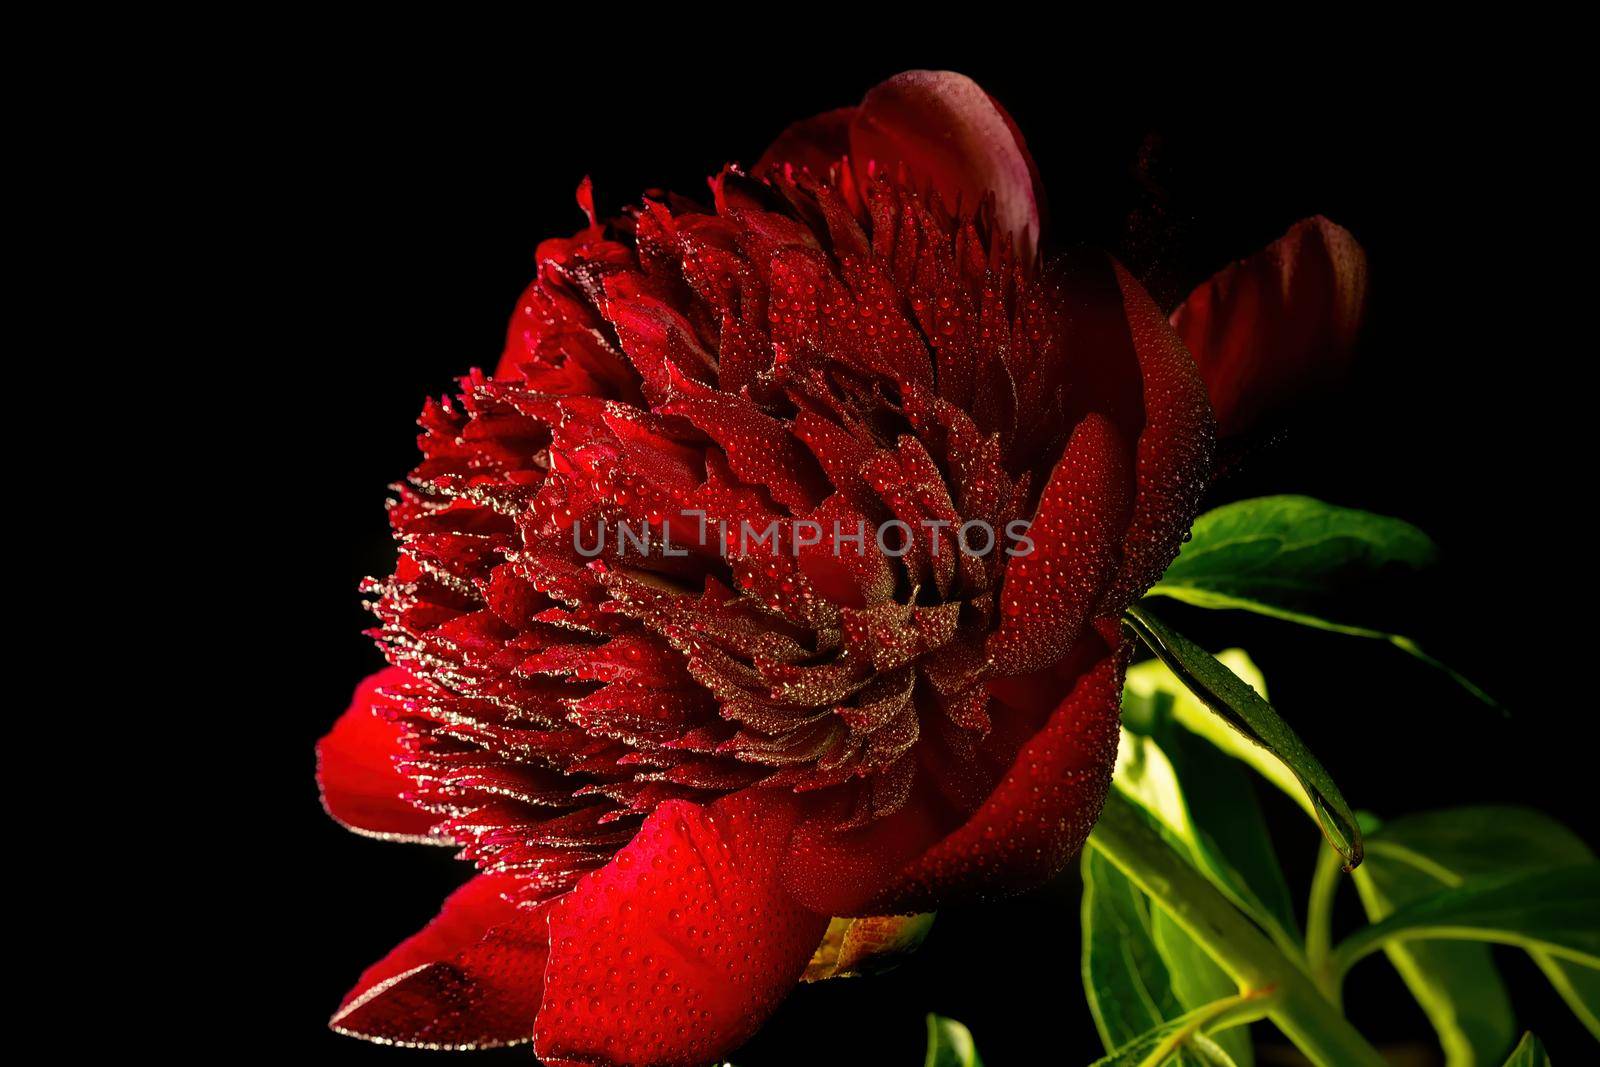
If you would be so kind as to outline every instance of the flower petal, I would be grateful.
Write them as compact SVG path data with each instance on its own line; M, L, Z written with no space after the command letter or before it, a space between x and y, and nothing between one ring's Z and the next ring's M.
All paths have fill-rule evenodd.
M804 981L812 982L877 973L892 969L920 947L935 919L934 913L832 919L822 943L817 948L803 976Z
M783 861L783 880L788 891L808 908L826 915L882 914L863 910L902 870L949 829L952 822L932 796L931 784L921 775L913 783L912 794L896 812L862 826L840 829L851 811L851 797L843 793L810 796L802 819L797 825Z
M1210 481L1215 450L1214 419L1202 380L1191 357L1143 286L1120 264L1115 264L1115 275L1121 291L1126 318L1142 380L1144 420L1136 451L1136 486L1132 517L1123 540L1123 567L1095 616L1119 618L1124 608L1150 587L1172 562L1199 509L1200 500Z
M365 972L329 1024L337 1032L381 1043L415 1047L457 1049L491 1047L529 1040L542 993L548 938L545 906L519 909L501 896L512 880L502 875L479 875L452 894L434 920Z
M790 125L766 150L757 163L754 173L758 174L770 167L785 164L809 170L818 177L824 177L831 167L840 162L849 152L849 128L858 110L852 106L822 113Z
M904 163L915 178L930 182L952 206L959 199L965 209L973 209L988 192L996 197L996 218L1000 231L1011 233L1026 252L1037 247L1040 230L1040 189L1035 166L1016 127L1004 110L973 80L955 72L916 70L898 74L869 91L850 126L850 155L858 178L864 179L869 165L892 168Z
M677 800L660 805L611 864L591 874L550 909L551 956L546 973L546 998L535 1029L535 1053L550 1067L596 1063L694 1065L711 1061L749 1038L801 976L828 926L828 917L801 909L781 887L777 873L795 818L788 793L750 788L705 806Z
M1131 478L1125 447L1111 423L1101 415L1091 413L1078 423L1046 486L1028 532L1033 549L1008 561L1000 592L1001 624L988 641L988 652L998 671L1017 676L1041 669L1067 655L1118 562L1117 543L1127 516L1127 486Z
M1195 290L1173 314L1170 320L1200 367L1217 416L1221 438L1242 434L1283 413L1285 408L1340 378L1348 367L1365 305L1367 267L1365 253L1349 232L1319 215L1295 224L1285 235L1249 259L1230 265Z
M1042 729L1021 748L1012 766L983 804L959 827L913 862L867 909L869 913L929 910L958 898L1005 896L1035 888L1059 873L1082 846L1103 805L1115 760L1122 679L1128 650L1125 644L1083 673Z
M428 834L438 817L414 807L400 797L415 785L396 768L395 758L406 754L400 743L404 732L400 724L381 715L390 703L377 691L411 681L407 672L391 666L369 677L357 686L351 705L317 746L317 777L323 806L336 821L359 834L384 839L448 845L448 840Z

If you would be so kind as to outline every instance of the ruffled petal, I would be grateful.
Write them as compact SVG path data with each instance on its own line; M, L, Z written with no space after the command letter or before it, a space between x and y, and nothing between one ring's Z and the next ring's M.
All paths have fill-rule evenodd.
M1124 644L1083 673L1040 731L1021 748L1014 763L984 803L959 827L910 864L887 890L863 909L866 914L930 910L956 899L1001 897L1034 889L1059 873L1083 845L1103 806L1116 755L1122 678L1128 650Z
M1038 247L1041 197L1036 168L1014 123L999 105L973 80L955 72L917 70L898 74L869 91L850 126L850 155L859 179L864 179L869 165L893 169L903 163L916 178L930 182L949 203L972 208L988 193L995 195L996 220L1001 232L1010 232L1026 251Z
M1365 253L1349 232L1319 215L1295 224L1285 235L1249 259L1230 265L1196 289L1172 315L1171 322L1198 363L1217 416L1219 437L1237 436L1281 416L1287 408L1338 379L1347 371L1365 305L1367 267Z
M479 875L450 896L436 918L363 974L329 1024L337 1032L385 1044L442 1049L463 1049L499 1046L530 1040L541 997L548 940L546 917L548 905L521 909L501 897L514 880L501 875Z
M697 1065L712 1061L749 1038L797 982L827 929L828 917L801 909L781 887L777 872L794 823L792 796L780 791L748 789L704 806L678 800L660 805L611 864L591 874L550 909L551 956L545 977L547 995L536 1025L535 1052L550 1067L582 1065Z
M384 839L449 845L450 840L428 835L438 816L422 811L403 800L401 795L415 786L396 767L395 758L407 754L401 746L403 727L383 714L390 702L378 692L385 687L402 685L411 680L406 671L391 667L372 675L357 686L351 705L317 746L317 777L323 806L335 820L357 833Z

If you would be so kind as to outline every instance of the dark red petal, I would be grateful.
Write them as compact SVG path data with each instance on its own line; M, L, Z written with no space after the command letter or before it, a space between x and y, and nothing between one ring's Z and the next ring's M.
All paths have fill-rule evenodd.
M402 685L412 680L405 671L391 666L367 678L356 689L351 705L317 746L318 780L323 806L334 819L354 832L385 839L450 844L448 840L427 835L437 817L402 800L400 796L415 785L396 768L395 757L407 754L401 747L402 726L381 714L390 703L377 693L380 688Z
M761 156L754 173L758 174L769 167L782 164L808 169L819 178L827 175L830 168L841 161L849 152L849 127L858 110L852 106L825 112L793 124L784 131Z
M1137 445L1135 493L1132 518L1123 542L1123 567L1095 616L1119 617L1126 606L1152 585L1172 562L1198 511L1201 497L1210 482L1215 448L1214 419L1196 365L1148 293L1119 263L1114 270L1121 291L1129 330L1142 377L1144 426Z
M795 898L813 910L831 915L866 914L861 909L887 887L899 872L939 838L951 823L940 821L938 810L930 800L926 783L918 782L907 802L892 814L856 828L838 829L848 815L847 797L834 797L831 804L819 797L805 819L796 827L783 867L784 884Z
M1367 269L1365 253L1349 232L1321 216L1303 220L1262 251L1228 267L1197 288L1173 314L1170 320L1199 365L1217 415L1219 436L1228 438L1251 430L1344 375L1364 311Z
M858 178L864 179L869 165L892 170L904 163L914 177L931 183L952 206L959 200L964 209L972 210L988 192L996 197L996 220L1002 232L1011 232L1025 250L1036 249L1040 230L1040 197L1033 162L1011 118L971 79L955 72L918 70L896 75L868 92L850 127L850 155Z
M381 1043L434 1048L490 1047L529 1040L541 998L548 940L545 907L519 908L504 900L500 891L514 887L514 879L500 875L479 875L452 894L434 920L365 972L329 1024L335 1031Z
M1033 550L1009 560L1000 592L1001 625L988 641L988 652L1000 673L1018 675L1039 670L1062 658L1071 649L1118 562L1117 545L1127 513L1128 484L1131 479L1126 448L1108 419L1092 413L1078 423L1046 486L1028 532Z
M968 820L907 867L893 885L861 912L867 914L908 912L934 908L955 898L1004 896L1035 888L1056 875L1082 846L1103 805L1115 760L1122 679L1127 647L1111 653L1082 675L1042 728L1021 750L998 786Z
M706 807L678 800L660 805L610 865L589 875L550 911L551 956L546 973L546 998L535 1029L535 1053L550 1067L598 1064L700 1065L719 1057L751 1036L798 980L828 926L828 917L801 909L782 888L777 874L795 819L790 795L778 791L751 789L725 797Z

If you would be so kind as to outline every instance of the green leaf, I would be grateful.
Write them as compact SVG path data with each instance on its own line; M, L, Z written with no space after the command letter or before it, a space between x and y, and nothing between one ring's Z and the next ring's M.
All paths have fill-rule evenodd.
M1086 849L1082 861L1084 883L1082 976L1085 993L1105 1049L1114 1050L1196 1008L1237 993L1237 984L1178 926L1103 855ZM1247 1032L1235 1032L1216 1039L1237 1067L1247 1067L1254 1062ZM1185 1050L1174 1062L1190 1067L1204 1067L1207 1061Z
M1458 885L1479 878L1581 865L1594 858L1590 849L1576 834L1554 819L1536 810L1513 806L1487 805L1445 809L1415 814L1384 822L1371 832L1370 855L1383 858L1387 866L1402 864L1431 874L1446 885Z
M1543 953L1529 953L1551 983L1590 1033L1600 1040L1600 970L1553 958Z
M1390 567L1417 570L1434 564L1438 552L1426 534L1404 521L1354 509L1338 507L1304 495L1275 495L1244 500L1218 507L1199 516L1177 558L1159 581L1165 595L1175 595L1199 606L1245 607L1271 614L1298 608L1323 608L1342 585L1367 578Z
M1590 968L1600 967L1600 927L1593 919L1600 911L1600 864L1593 863L1491 879L1442 890L1401 907L1382 920L1358 931L1335 949L1330 959L1335 974L1342 975L1358 959L1396 940L1429 939L1483 941L1521 947Z
M1235 761L1172 722L1172 706L1179 701L1198 702L1159 661L1136 665L1128 672L1123 717L1137 732L1123 730L1114 780L1117 789L1153 817L1168 844L1271 935L1284 951L1299 956L1300 938L1287 887L1248 778ZM1108 1050L1159 1023L1236 992L1237 984L1177 925L1101 857L1085 857L1084 978L1091 1005ZM1232 1032L1214 1041L1235 1064L1250 1065L1254 1057L1247 1032Z
M1515 1036L1515 1019L1505 986L1497 971L1488 946L1469 942L1417 941L1386 945L1389 959L1433 1025L1450 1067L1490 1062L1487 1058L1503 1053ZM1369 896L1363 894L1375 921L1393 910L1374 907Z
M928 1036L924 1067L984 1067L977 1050L970 1031L958 1021L930 1013L927 1017Z
M1451 809L1408 816L1379 826L1368 836L1368 859L1354 879L1370 919L1378 922L1400 907L1445 888L1482 883L1507 875L1582 864L1594 858L1586 844L1560 823L1539 812L1519 807L1486 806ZM1508 1048L1516 1032L1510 1004L1487 947L1469 942L1413 941L1391 942L1384 950L1434 1024L1451 1065L1490 1061ZM1600 972L1535 950L1531 955L1585 1026L1600 1039Z
M1196 1062L1212 1067L1234 1067L1234 1061L1215 1041L1214 1034L1265 1017L1270 1006L1270 996L1261 990L1222 999L1196 1009L1142 1034L1096 1062L1092 1067L1157 1067L1174 1062L1174 1057L1190 1053Z
M1272 753L1231 727L1180 682L1183 698L1175 700L1170 707L1172 720L1210 743L1233 760L1246 764L1296 802L1314 822L1316 816L1309 797L1289 768ZM1265 700L1270 695L1260 671L1243 650L1234 648L1217 653L1215 658ZM1141 664L1128 669L1132 677L1145 665ZM1125 705L1123 717L1128 718L1130 708L1138 705Z
M1238 992L1238 986L1193 939L1101 854L1087 848L1083 856L1083 989L1107 1052L1189 1011ZM1249 1067L1255 1060L1248 1033L1234 1032L1215 1039L1237 1067ZM1206 1062L1186 1052L1176 1061L1189 1067Z
M1235 731L1274 757L1298 782L1325 837L1345 860L1347 869L1352 869L1362 861L1362 837L1356 818L1330 776L1297 735L1262 696L1209 653L1150 614L1141 604L1129 608L1125 618L1144 643L1206 707Z
M1237 994L1238 986L1204 950L1163 910L1155 908L1152 915L1152 928L1158 952L1169 967L1173 991L1181 1004L1191 1010L1220 999ZM1251 1067L1254 1063L1253 1045L1248 1029L1238 1028L1211 1035L1214 1042L1237 1067Z
M1509 996L1495 966L1489 946L1467 942L1411 941L1391 943L1385 947L1387 957L1435 1028L1449 1067L1466 1067L1493 1062L1509 1048L1517 1033ZM1370 922L1380 921L1405 904L1436 892L1444 885L1431 871L1394 860L1380 851L1374 835L1368 835L1367 860L1355 873L1356 885Z
M1208 609L1238 609L1333 632L1386 641L1442 671L1488 705L1499 706L1490 696L1457 672L1429 656L1412 639L1345 619L1352 588L1371 586L1387 573L1421 569L1434 563L1437 550L1424 532L1401 520L1332 505L1307 496L1281 495L1256 498L1225 505L1199 516L1176 560L1149 593Z
M1384 1060L1319 991L1303 968L1286 956L1270 939L1178 854L1174 852L1146 812L1116 790L1111 790L1088 842L1187 932L1241 988L1273 998L1268 1013L1277 1027L1314 1062L1366 1067L1384 1067Z
M1215 720L1172 672L1157 660L1133 665L1127 672L1122 716L1129 729L1119 746L1115 785L1126 795L1149 811L1185 850L1191 863L1280 943L1297 951L1301 940L1293 904L1250 780L1236 761L1173 722L1180 713Z
M1081 864L1084 886L1082 901L1082 979L1089 1006L1104 1045L1110 1051L1184 1013L1171 989L1169 970L1155 947L1151 903L1117 868L1095 850L1084 849Z
M1511 1055L1505 1062L1504 1067L1551 1067L1551 1061L1543 1045L1535 1035L1530 1032L1525 1033Z

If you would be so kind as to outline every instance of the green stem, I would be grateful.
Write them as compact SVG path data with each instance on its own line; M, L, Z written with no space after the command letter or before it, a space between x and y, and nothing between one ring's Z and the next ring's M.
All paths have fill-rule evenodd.
M1101 817L1089 841L1166 912L1238 983L1242 991L1273 989L1277 994L1268 1018L1315 1063L1327 1067L1384 1067L1384 1060L1283 953L1190 865L1172 851L1131 803L1112 790Z
M1179 1029L1165 1037L1140 1059L1138 1067L1155 1067L1168 1063L1172 1056L1187 1045L1197 1045L1206 1038L1207 1033L1217 1032L1268 1017L1277 997L1276 990L1265 989L1243 992L1233 997L1223 999L1195 1010L1182 1017Z
M1324 844L1319 853L1311 885L1307 914L1306 959L1313 979L1326 998L1337 1007L1341 1002L1340 983L1331 966L1332 936L1332 908L1343 871L1343 858L1333 849Z

